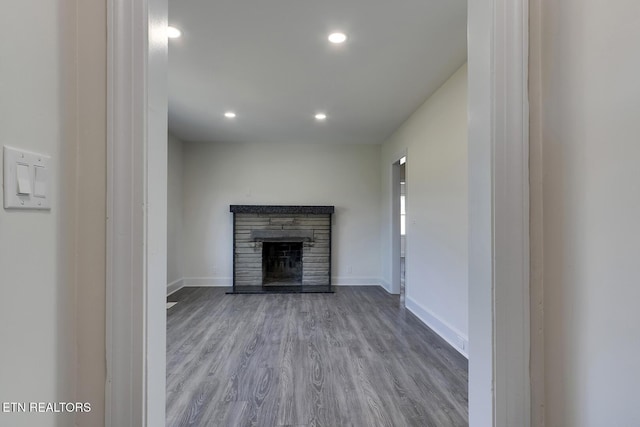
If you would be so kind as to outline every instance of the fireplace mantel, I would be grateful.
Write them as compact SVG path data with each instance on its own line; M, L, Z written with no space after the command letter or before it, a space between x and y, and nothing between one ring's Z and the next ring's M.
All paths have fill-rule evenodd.
M274 214L334 214L335 206L304 206L282 205L230 205L230 211L234 213Z

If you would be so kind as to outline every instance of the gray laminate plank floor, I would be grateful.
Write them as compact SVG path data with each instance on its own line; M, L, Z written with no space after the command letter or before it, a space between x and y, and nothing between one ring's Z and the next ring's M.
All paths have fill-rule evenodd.
M355 427L391 426L447 427L468 425L467 360L399 304L399 298L388 294L380 287L338 287L335 294L294 294L226 295L224 288L186 288L171 296L171 300L180 302L167 312L167 426L260 427L300 426Z

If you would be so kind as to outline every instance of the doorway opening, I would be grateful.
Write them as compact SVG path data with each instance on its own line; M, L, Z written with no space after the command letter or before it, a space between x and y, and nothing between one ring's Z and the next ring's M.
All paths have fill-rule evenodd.
M528 1L505 2L469 1L469 156L470 208L470 333L472 337L469 393L471 425L529 425L528 235L527 103ZM163 219L158 210L147 207L163 205L163 175L159 172L167 154L155 145L166 131L166 39L167 3L135 1L130 3L110 1L108 77L109 111L108 146L107 301L107 354L106 425L161 425L164 420L165 397L164 393L165 299L159 260L164 253Z
M392 233L394 245L393 258L394 281L394 288L399 290L400 300L400 305L405 307L406 289L406 259L407 213L407 156L405 155L393 164L393 178L392 197L393 205L392 209L393 215L392 223L393 231Z

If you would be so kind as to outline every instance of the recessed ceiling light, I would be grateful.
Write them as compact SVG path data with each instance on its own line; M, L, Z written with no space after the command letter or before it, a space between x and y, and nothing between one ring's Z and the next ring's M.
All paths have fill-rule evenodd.
M328 36L328 40L332 43L336 44L340 44L346 41L347 37L344 33L336 32L337 33L333 33Z
M228 111L224 113L224 115L225 117L231 119L236 117L236 113L235 113L231 111Z
M322 121L326 120L327 116L327 115L323 113L319 113L315 115L315 119L321 121Z
M181 31L178 29L174 27L169 26L168 28L167 26L167 37L170 38L177 38L181 36Z

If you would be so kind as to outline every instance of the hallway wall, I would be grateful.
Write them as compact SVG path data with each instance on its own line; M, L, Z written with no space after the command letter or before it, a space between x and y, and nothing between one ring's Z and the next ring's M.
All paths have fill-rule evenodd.
M463 65L381 146L381 195L382 277L387 286L392 283L391 270L391 165L407 152L406 306L465 355L468 338L468 228L467 137L467 66Z
M640 55L637 47L640 36L640 2L633 0L606 2L595 0L534 0L532 4L531 46L532 112L531 131L534 229L532 243L532 289L538 293L541 279L543 284L545 399L543 408L536 406L536 427L544 420L549 427L640 426L640 406L637 399L640 376L637 360L640 353L640 217L640 79Z
M75 143L75 69L73 65L75 37L75 1L62 0L49 2L27 0L6 5L0 19L3 34L16 36L0 38L0 118L0 144L51 155L51 183L52 209L48 211L25 211L0 209L0 264L2 296L0 300L0 402L61 401L75 401L76 371L75 275L73 254L75 250L75 192L63 190L75 187L76 160ZM15 426L57 426L57 422L73 425L73 415L38 414L41 418L13 413L0 413L0 424ZM25 31L25 26L37 30Z
M75 188L76 161L75 74L75 0L46 2L27 0L6 5L0 17L0 25L4 35L15 35L0 38L0 118L0 144L51 155L51 182L50 191L52 207L51 211L25 211L0 209L0 264L2 297L0 301L0 402L61 401L75 401L76 375L75 269L73 255L75 251L75 192L64 189ZM72 426L73 415L42 414L37 422L32 415L0 413L0 424L16 426L56 426L58 421ZM3 166L0 161L0 177Z
M104 424L105 356L105 240L106 200L106 2L102 0L83 1L59 0L48 2L25 0L8 4L0 18L0 26L7 37L0 38L0 118L0 143L50 155L52 159L52 209L48 211L21 211L0 209L0 264L2 296L0 300L0 402L89 402L92 412L77 415L60 413L22 414L0 413L0 424L19 427L88 425L97 426Z

